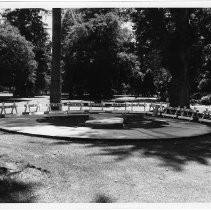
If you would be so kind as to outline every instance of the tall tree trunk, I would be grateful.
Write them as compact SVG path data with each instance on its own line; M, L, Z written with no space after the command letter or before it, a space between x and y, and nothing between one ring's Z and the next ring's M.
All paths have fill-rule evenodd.
M172 46L176 49L171 49L173 50L174 56L172 56L172 59L176 59L171 63L173 64L171 67L172 79L170 89L170 105L174 107L180 106L181 107L185 107L183 106L189 107L189 75L190 73L188 69L188 59L189 55L188 44L188 23L189 25L188 16L188 9L175 9L176 29L176 35L174 41L175 42Z
M50 96L50 103L61 103L61 72L60 68L61 52L61 39L60 41L61 35L61 8L52 8L53 12L52 21L53 21L52 28L52 68L51 77ZM57 109L61 110L61 105L56 108Z

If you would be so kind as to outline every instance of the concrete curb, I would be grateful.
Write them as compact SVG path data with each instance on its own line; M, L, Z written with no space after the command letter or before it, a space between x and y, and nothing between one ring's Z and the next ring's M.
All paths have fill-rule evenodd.
M99 138L85 138L73 137L55 136L50 136L39 134L33 134L16 131L13 131L5 129L0 127L0 129L1 131L13 134L23 135L28 136L35 137L39 137L49 139L55 139L59 140L72 141L76 142L78 141L91 142L95 141L104 142L111 142L111 140L117 142L117 141L126 142L130 141L137 142L146 142L165 141L180 141L191 140L191 138L197 138L201 137L210 136L211 132L202 134L201 135L187 136L181 137L163 138L153 138L149 139L145 138L136 139L130 138L119 139L115 138L114 139L110 138L103 138L105 139Z

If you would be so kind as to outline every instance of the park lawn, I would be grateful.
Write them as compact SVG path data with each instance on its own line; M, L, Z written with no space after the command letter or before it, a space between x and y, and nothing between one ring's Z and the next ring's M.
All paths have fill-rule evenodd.
M161 202L210 202L211 185L210 170L211 153L210 148L210 135L185 140L183 139L171 141L156 141L151 142L141 141L130 141L118 142L98 140L94 141L85 140L81 141L72 140L70 141L56 139L32 137L1 132L0 135L0 165L1 169L0 180L1 184L0 193L0 202L68 202L72 203L97 202L115 202L119 203L132 202L146 203ZM4 174L5 167L7 170Z

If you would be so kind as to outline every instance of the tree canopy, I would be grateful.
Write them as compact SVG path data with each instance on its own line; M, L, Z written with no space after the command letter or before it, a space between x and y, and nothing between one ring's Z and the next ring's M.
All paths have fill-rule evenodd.
M194 96L200 97L211 92L211 72L210 68L211 60L210 53L211 47L211 27L210 23L211 13L211 9L177 8L139 8L135 9L113 8L86 8L82 9L62 9L62 16L61 44L62 50L61 56L62 84L63 91L69 92L70 96L87 97L99 100L105 98L110 98L114 94L132 94L136 96L149 96L158 95L162 101L169 97L172 106L189 106L189 99ZM37 64L30 68L32 73L28 73L32 87L35 83L37 93L41 90L46 89L46 84L49 84L49 78L51 67L50 63L51 45L42 16L48 12L42 9L16 9L14 10L5 10L4 15L10 24L18 28L18 30L13 27L14 34L20 37L24 36L29 50L33 51L34 55L29 56L29 61L36 60ZM13 76L7 81L2 81L2 84L11 86ZM13 71L11 65L9 71L3 73L12 76L13 74L8 73ZM4 63L12 58L5 58ZM4 29L4 33L8 33L8 29ZM9 56L9 52L1 56ZM8 23L6 27L11 27Z
M138 9L133 13L134 29L136 33L137 49L137 53L139 57L143 62L141 63L143 68L158 69L166 69L170 73L172 77L170 81L168 89L170 100L172 106L189 106L189 93L196 91L197 83L200 83L199 80L201 74L206 75L205 71L210 71L209 44L210 46L210 9L184 9ZM209 83L206 80L205 86ZM156 65L154 65L154 60L156 60Z
M5 23L0 25L0 64L1 68L0 75L0 81L1 85L6 86L11 88L14 87L15 89L15 95L22 96L29 95L32 93L33 85L35 81L35 75L36 61L34 60L33 45L24 38L26 37L21 36L17 28Z
M34 9L16 9L12 10L10 9L6 9L3 15L7 20L12 25L18 28L21 35L25 37L27 41L31 42L33 46L33 51L35 55L35 59L38 63L35 74L35 91L37 94L46 89L49 84L49 73L50 51L49 44L50 46L50 39L49 34L48 34L46 29L46 25L43 21L43 16L48 14L47 10L36 8L32 8Z
M81 96L84 94L88 94L92 97L97 99L110 97L116 91L121 91L124 83L128 83L135 71L138 71L138 66L136 57L132 51L131 45L133 45L132 40L132 33L127 28L123 28L121 18L111 9L99 9L94 10L90 9L84 10L73 10L69 11L70 16L68 17L73 21L69 21L68 33L66 24L66 33L68 34L65 38L63 51L65 56L64 60L65 82L65 88L69 89L70 95L75 93ZM67 23L64 18L63 22Z

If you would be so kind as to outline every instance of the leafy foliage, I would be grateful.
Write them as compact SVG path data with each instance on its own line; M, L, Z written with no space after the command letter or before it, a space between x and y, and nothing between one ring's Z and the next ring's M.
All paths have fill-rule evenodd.
M154 72L156 69L163 71L164 68L171 73L171 80L167 88L169 93L170 99L173 106L183 105L189 105L189 94L196 91L199 76L202 72L207 70L210 71L209 51L210 37L210 9L138 9L133 13L134 29L136 33L137 47L137 52L139 56L141 64L141 68L150 69Z
M208 95L201 98L201 103L204 105L211 105L211 95Z
M48 12L49 11L42 9L34 8L32 9L19 9L11 10L9 9L5 10L4 14L3 14L10 23L12 25L18 28L22 36L25 36L26 40L31 42L34 46L33 50L35 54L35 59L38 63L35 76L35 82L36 90L35 88L36 93L40 93L40 91L44 90L48 87L49 83L49 68L48 68L50 60L50 48L49 50L50 39L45 27L46 26L43 21L43 15L47 14Z
M33 9L19 9L11 10L9 9L5 10L4 16L10 23L12 25L18 28L21 34L21 35L25 36L26 40L30 40L33 44L35 48L39 48L42 46L44 47L46 42L48 41L48 34L45 28L45 25L42 20L43 16L47 11L43 9L35 8Z
M1 68L0 75L0 79L1 85L9 87L15 87L15 95L23 96L30 95L33 90L33 85L35 81L35 74L36 62L34 59L33 47L31 43L27 41L24 37L20 35L19 31L14 27L8 24L0 25L0 64Z
M189 106L189 95L206 95L210 93L211 89L211 72L210 68L211 62L211 24L210 20L211 16L211 9L178 9L162 8L152 9L97 8L87 9L63 9L62 14L62 34L61 38L62 48L62 60L61 64L63 84L63 90L69 92L71 96L75 95L80 97L87 95L95 99L109 98L114 94L123 94L123 93L146 96L158 95L163 100L168 97L170 97L171 106ZM51 44L41 17L48 11L41 9L17 9L13 10L6 10L4 15L11 24L19 29L20 33L13 27L11 36L18 36L22 42L30 41L34 47L27 42L27 54L21 58L26 65L27 56L30 61L32 66L28 65L24 71L30 71L21 79L25 78L25 83L35 84L37 93L41 90L45 90L49 84ZM16 57L11 57L13 47L16 51L16 46L12 47L10 51L7 52L3 50L5 45L2 40L1 51L3 49L1 57L2 69L8 69L2 73L8 81L2 80L1 84L10 86L14 85L14 74L10 72L17 72L16 67L12 66L15 62ZM4 33L9 33L9 25L4 26ZM124 26L128 24L133 26L133 32ZM37 60L37 66L34 62L33 59ZM21 35L26 37L22 40ZM22 48L18 51L24 52ZM31 52L32 49L36 57ZM6 68L6 63L9 63Z
M117 15L109 9L88 10L71 11L71 16L78 17L73 21L68 21L72 24L69 25L68 34L65 40L66 49L64 49L65 59L64 58L65 67L64 65L65 76L64 78L65 84L64 88L69 89L70 94L75 94L81 96L88 93L92 98L98 99L111 97L115 92L121 90L123 84L129 82L127 78L133 75L130 73L138 68L135 55L131 51L130 47L132 40L131 34L128 30L121 27L121 21L118 15Z

